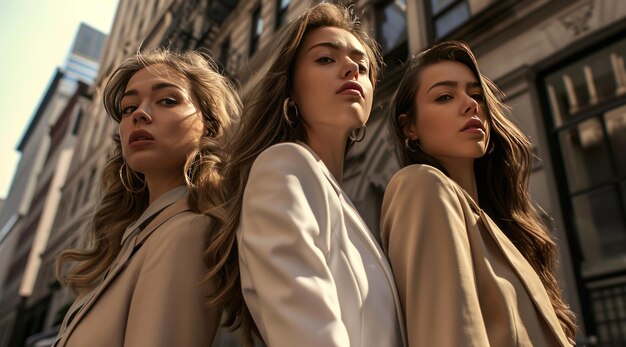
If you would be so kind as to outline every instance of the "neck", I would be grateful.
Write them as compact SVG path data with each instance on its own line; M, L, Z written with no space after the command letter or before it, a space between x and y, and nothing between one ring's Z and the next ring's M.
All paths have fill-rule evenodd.
M331 134L325 133L323 134L314 132L311 128L308 132L309 137L307 145L318 155L335 179L341 184L342 179L345 150L348 137L348 134Z
M185 184L184 178L179 175L146 175L147 188L149 192L149 204L150 204L164 194L174 188Z
M440 159L439 160L448 172L449 176L470 195L476 204L479 204L477 187L474 169L474 159L451 159Z

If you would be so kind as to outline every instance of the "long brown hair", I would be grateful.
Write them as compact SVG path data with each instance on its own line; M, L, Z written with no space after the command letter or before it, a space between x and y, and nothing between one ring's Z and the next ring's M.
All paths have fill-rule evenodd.
M406 148L405 137L399 118L400 114L407 114L410 123L419 117L419 106L416 102L416 94L419 88L419 75L426 67L440 62L451 61L462 63L468 67L479 81L484 91L491 130L488 147L493 150L476 160L474 166L479 200L482 206L520 251L538 274L550 298L553 307L567 336L573 339L576 331L575 316L563 300L561 291L556 276L558 252L556 244L531 202L528 186L533 157L532 146L529 140L507 116L509 109L503 102L504 95L494 83L480 73L477 62L468 45L462 42L452 41L441 43L412 57L406 65L406 70L390 105L392 127L396 144L396 151L402 166L414 164L427 164L435 167L447 174L446 170L436 159L424 152L417 146L411 145L411 149Z
M207 190L215 191L221 181L220 165L224 161L223 142L228 129L239 114L241 105L237 92L228 79L218 73L215 65L209 56L196 52L176 52L163 49L157 49L138 53L122 62L110 76L103 93L103 102L108 115L119 124L121 117L121 100L129 80L139 70L158 64L167 65L186 80L195 106L200 112L205 131L193 152L188 154L186 164L180 169L185 178L189 193L188 200L193 211L215 216L215 206L221 202L220 196L203 194ZM119 136L115 136L113 151L104 167L101 179L101 193L102 197L88 226L88 243L85 248L69 249L62 252L57 259L57 276L61 282L75 291L87 289L97 284L103 273L110 265L120 251L122 235L129 224L138 218L148 206L148 190L143 188L143 174L136 172L130 175L131 192L125 188L120 179L119 171L124 162ZM65 276L62 271L65 264L73 265Z
M278 34L270 50L273 54L257 85L244 103L244 108L239 127L229 143L228 150L230 157L225 170L223 185L224 194L228 197L224 203L224 218L214 225L213 237L205 253L205 260L210 269L209 276L216 276L220 279L216 299L224 304L224 325L233 329L241 327L245 345L253 345L254 335L259 336L259 332L245 304L241 293L236 240L236 233L239 223L243 194L250 170L254 161L261 152L271 146L280 142L307 141L306 129L301 118L289 124L283 115L283 103L292 91L294 67L298 49L307 33L321 27L336 27L352 33L364 47L370 64L370 79L374 85L378 75L380 56L376 43L370 39L351 10L342 6L326 3L322 3L308 9L299 17L285 26Z

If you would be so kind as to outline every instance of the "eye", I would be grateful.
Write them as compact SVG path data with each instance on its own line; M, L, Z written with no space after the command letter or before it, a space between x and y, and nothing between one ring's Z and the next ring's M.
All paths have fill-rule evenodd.
M158 104L165 105L174 105L178 104L177 100L173 98L169 97L170 98L165 98L158 101Z
M443 94L439 96L434 100L437 102L445 102L451 100L452 100L452 96L448 94Z
M484 95L480 93L476 93L471 95L471 97L475 100L479 102L484 102L486 99Z
M126 115L132 114L137 108L135 105L131 105L122 108L121 112L123 116Z
M363 74L367 73L368 71L368 66L365 66L367 65L361 63L360 65L359 63L359 72Z
M328 57L324 56L326 57L322 57L316 60L316 62L324 64L328 64L334 62L334 60L332 58Z

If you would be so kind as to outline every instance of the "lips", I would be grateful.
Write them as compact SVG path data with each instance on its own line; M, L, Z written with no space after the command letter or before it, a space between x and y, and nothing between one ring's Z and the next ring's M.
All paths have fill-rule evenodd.
M130 144L140 141L154 141L154 137L148 131L142 130L135 130L130 133L130 134L128 142Z
M460 131L464 131L472 129L479 129L483 131L485 131L485 128L483 124L479 119L475 118L471 118Z
M364 97L364 94L362 86L357 82L353 81L349 81L345 83L337 90L336 94L352 92L356 94L357 91L361 97Z

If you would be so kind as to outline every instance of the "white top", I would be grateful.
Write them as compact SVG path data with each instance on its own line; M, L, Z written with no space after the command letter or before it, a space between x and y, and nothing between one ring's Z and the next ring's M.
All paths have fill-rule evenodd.
M266 344L273 347L286 346L368 346L377 347L405 345L403 317L390 267L382 251L346 195L317 155L304 144L284 143L272 146L261 153L252 166L243 198L240 224L237 234L242 288L245 301Z

